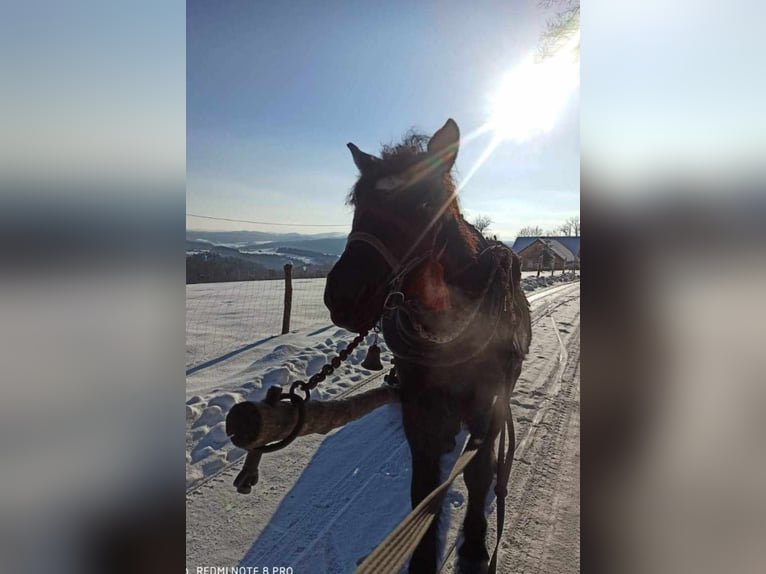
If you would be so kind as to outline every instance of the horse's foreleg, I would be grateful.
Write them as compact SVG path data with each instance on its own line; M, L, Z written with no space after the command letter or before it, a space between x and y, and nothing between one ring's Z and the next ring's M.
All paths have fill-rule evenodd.
M493 428L467 467L464 472L464 479L468 492L468 504L463 526L463 542L457 552L461 560L480 563L488 561L489 557L485 542L487 528L486 505L489 492L495 474L496 458L493 447L494 439L497 435L497 429Z
M439 485L440 469L439 458L423 452L416 453L414 450L412 454L413 472L411 487L411 500L413 509L434 489ZM427 574L436 572L438 555L438 525L440 517L438 513L425 535L411 557L409 569L410 574Z
M403 404L403 412L404 428L412 455L411 501L413 509L440 484L440 461L442 453L454 447L454 438L459 428L459 420L455 419L435 410L416 403L410 403L404 399ZM436 572L438 563L438 530L439 516L438 513L410 560L409 573L414 574L428 574Z

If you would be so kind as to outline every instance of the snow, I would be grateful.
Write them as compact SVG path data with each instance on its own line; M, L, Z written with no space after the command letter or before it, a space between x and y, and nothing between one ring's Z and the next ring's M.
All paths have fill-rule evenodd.
M275 280L196 284L186 286L186 363L187 369L221 357L267 338L281 334L284 300L284 280ZM312 326L325 326L330 324L329 313L323 305L325 278L315 279L294 279L292 283L293 292L290 330L303 330Z
M325 332L312 335L317 329L292 333L270 340L271 348L257 347L212 367L197 372L187 377L187 450L196 453L187 467L187 487L208 475L213 467L203 465L212 459L225 460L234 447L227 440L211 441L210 433L221 425L229 409L239 401L262 401L270 387L277 385L287 388L294 380L304 380L320 370L338 350L344 348L354 336L347 331L333 327L334 332L328 337ZM333 375L312 393L312 400L320 400L340 394L351 386L374 373L360 366L368 349L366 344L358 349L339 370L343 375ZM381 348L381 359L384 365L390 365L391 357L382 339L377 342ZM214 447L205 451L205 457L200 456L199 444ZM191 431L205 429L205 434L197 433L192 437ZM375 335L368 335L368 343L372 342Z
M410 456L403 433L399 405L387 405L325 437L304 437L284 451L268 455L269 462L263 462L262 479L248 499L260 501L244 515L235 517L240 529L236 534L232 523L215 531L240 538L235 547L245 549L244 555L226 555L229 562L212 565L291 565L295 572L351 572L370 550L409 512ZM194 488L246 454L231 444L225 434L225 415L236 402L262 400L271 385L287 386L295 380L305 380L316 372L353 338L354 334L332 325L322 300L325 279L295 280L292 330L287 335L275 336L281 326L282 281L187 285L187 366L241 351L188 375L186 409L187 431L186 488L196 496L205 491ZM324 400L350 391L376 374L360 366L374 337L370 334L367 341L331 376L312 393L312 400ZM525 286L538 291L528 295L534 308L536 300L571 289L571 283L540 289L556 280L525 278ZM444 504L451 514L464 511L464 495L453 489ZM392 359L383 339L378 339L384 370L369 385L380 385ZM199 559L199 549L209 547L201 532L190 533L191 557ZM228 475L223 496L243 506L242 496L235 493ZM274 485L282 474L298 477L294 483ZM375 517L360 526L360 515ZM202 515L212 520L209 507ZM523 409L525 403L517 401L514 407ZM275 557L286 560L283 564L273 562ZM447 525L441 534L447 537Z
M220 428L228 410L237 402L262 400L271 386L288 387L294 380L307 380L351 341L354 334L332 325L327 316L323 321L310 323L308 318L327 315L322 298L324 278L301 281L302 309L307 311L306 318L296 315L295 322L303 327L288 334L272 338L221 362L195 372L187 377L186 419L188 428L187 450L196 452L201 441L214 449L205 451L206 457L197 457L187 469L187 487L206 476L202 464L212 459L225 460L234 447L225 440L211 440L210 433ZM244 300L248 294L270 295L282 288L282 282L278 281L254 291L241 283L232 284L192 285L186 287L193 299L221 295L218 315L209 302L205 322L187 319L187 337L192 334L192 340L187 342L187 350L205 346L203 339L204 328L208 329L212 338L222 338L221 333L228 330L232 346L239 348L247 346L248 340L236 340L237 334L251 333L256 338L269 334L268 313L256 310L263 304ZM365 345L361 345L338 371L313 392L312 399L320 399L336 396L373 373L360 366L375 336L369 335ZM555 283L562 275L551 278L525 278L523 282L533 288ZM389 365L392 357L381 336L378 341L383 366ZM251 331L235 321L252 321ZM266 297L265 307L273 300ZM216 437L221 438L220 429Z
M242 565L263 564L277 556L290 556L290 564L296 572L350 572L373 548L376 540L383 538L409 511L409 498L402 495L401 483L409 483L410 465L398 405L386 405L364 418L351 423L324 441L289 494L283 501L263 532L253 544L242 560ZM361 514L370 514L376 517L371 529L359 530L355 518ZM322 521L305 519L318 508L331 509ZM375 436L386 446L385 450L368 448L370 436ZM380 494L372 500L363 494L371 490ZM307 542L303 547L295 548L295 539ZM317 563L317 556L323 557L321 563ZM335 504L340 496L341 505Z
M281 334L284 303L284 280L277 280L233 282L186 285L186 369L192 369L208 361L221 359L229 353L236 353L250 345L257 345L263 340ZM290 331L305 331L311 327L329 329L331 325L329 314L323 302L325 278L313 279L294 279ZM535 278L536 272L522 272L525 292L555 284L563 279L559 271L552 277L549 272L543 272L540 278ZM343 345L342 341L335 341L328 338L336 347Z

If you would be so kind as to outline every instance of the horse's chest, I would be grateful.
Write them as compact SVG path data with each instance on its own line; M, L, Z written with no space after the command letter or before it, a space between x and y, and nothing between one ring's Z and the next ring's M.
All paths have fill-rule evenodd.
M494 357L484 357L467 361L464 363L447 367L413 364L401 359L396 359L397 374L402 385L406 387L422 390L432 390L436 389L453 394L460 395L468 393L473 394L475 387L492 387L503 382L503 373L498 360Z

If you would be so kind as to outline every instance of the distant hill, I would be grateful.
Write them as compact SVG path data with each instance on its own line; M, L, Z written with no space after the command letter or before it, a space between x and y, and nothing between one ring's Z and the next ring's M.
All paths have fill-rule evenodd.
M337 255L322 254L314 251L288 247L276 247L276 252L280 254L285 254L287 257L296 256L301 258L305 261L314 264L333 266L338 259Z
M293 234L276 234L260 232L197 232L187 231L186 241L187 265L187 283L264 279L281 277L285 263L292 263L294 277L325 277L345 247L345 235L336 233L311 235Z
M193 241L201 240L218 245L225 245L229 246L234 245L241 246L258 243L308 240L332 238L340 239L345 237L345 233L339 233L335 232L329 233L311 234L267 232L255 231L204 231L186 230L186 239Z
M209 242L196 240L191 240L187 238L186 241L186 252L195 251L206 251L210 250L213 245Z
M217 255L228 258L236 259L252 263L256 263L267 269L281 270L286 263L290 262L294 264L298 263L297 258L291 258L285 255L281 255L274 253L245 253L235 248L219 245L215 245L199 242L192 242L193 248L189 248L190 242L187 241L187 251L198 252L203 252Z
M287 254L246 254L234 249L214 245L210 250L186 254L186 284L269 279L282 278L284 265L289 262L293 267L293 278L308 278L325 277L329 272L336 259L332 258L324 261L297 255Z
M339 256L343 253L346 243L346 235L341 237L327 238L306 238L295 240L280 240L257 245L257 248L264 249L278 249L305 250L323 254ZM242 248L247 250L247 247Z
M186 256L186 284L254 280L268 278L278 278L278 272L274 270L269 270L253 261L244 261L236 258L224 257L212 252L207 252Z

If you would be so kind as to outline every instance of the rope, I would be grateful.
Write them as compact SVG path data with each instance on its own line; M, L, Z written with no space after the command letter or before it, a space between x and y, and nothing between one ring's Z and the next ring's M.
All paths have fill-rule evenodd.
M496 543L488 568L488 574L495 574L497 567L497 559L503 531L505 518L505 502L515 446L515 434L510 407L510 403L504 400L502 407L505 411L504 423L501 429L498 451L497 471L495 491L496 497ZM508 451L505 451L506 431L508 435Z

